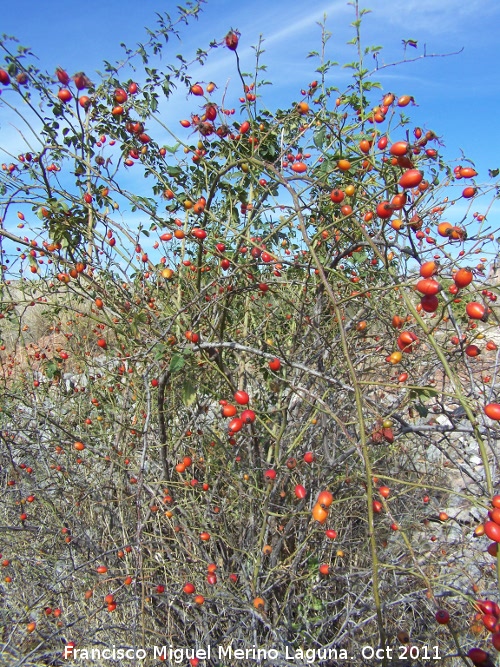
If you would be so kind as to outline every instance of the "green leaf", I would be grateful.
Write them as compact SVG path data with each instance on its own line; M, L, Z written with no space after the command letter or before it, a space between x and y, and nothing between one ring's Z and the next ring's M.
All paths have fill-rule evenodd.
M52 360L46 364L45 371L46 376L50 379L55 379L53 378L60 374L60 370L58 369L57 362L53 360Z
M326 135L326 127L322 126L321 129L314 134L314 143L317 148L321 148L324 144Z
M416 389L412 389L409 394L410 399L414 400L418 398L420 401L425 402L425 401L435 397L439 394L433 387L427 386L428 387L423 387Z
M182 355L178 354L174 354L171 359L169 369L171 373L175 373L179 371L184 367L185 363L185 359Z
M155 360L159 360L164 359L166 350L166 346L163 344L161 344L160 343L155 346L154 351L154 356Z
M352 256L354 263L362 263L367 260L367 254L364 252L354 252Z
M420 416L424 418L428 416L429 412L427 408L423 405L421 404L416 404L415 407Z
M182 400L185 406L189 407L193 404L196 399L196 389L189 379L185 379L182 388Z
M173 177L178 176L182 174L182 170L180 167L172 166L168 166L166 170L169 176Z

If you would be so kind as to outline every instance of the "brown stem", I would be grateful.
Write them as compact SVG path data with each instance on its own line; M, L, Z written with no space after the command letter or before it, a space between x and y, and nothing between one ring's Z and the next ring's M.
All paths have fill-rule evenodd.
M157 403L158 407L160 446L160 454L163 476L166 481L170 481L167 457L167 442L165 398L165 390L171 374L169 370L165 370L161 375L159 379Z

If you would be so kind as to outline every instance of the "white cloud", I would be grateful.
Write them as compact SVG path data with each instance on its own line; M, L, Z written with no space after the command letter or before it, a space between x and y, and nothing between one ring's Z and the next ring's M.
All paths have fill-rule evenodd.
M421 31L443 35L469 29L469 20L481 16L482 21L489 15L498 17L499 7L497 3L486 2L485 0L469 0L469 2L458 2L454 0L405 0L405 2L384 0L375 4L374 13L378 21L382 20L387 24L402 26L414 33Z
M271 45L275 43L281 43L288 40L294 35L299 33L303 36L304 31L310 27L316 27L317 23L321 22L326 14L327 20L327 26L332 23L332 12L335 12L336 19L339 14L353 13L351 9L347 7L345 2L341 1L337 1L325 5L312 13L308 11L307 6L305 12L293 18L287 17L285 24L282 19L277 21L273 27L273 18L276 14L265 17L271 21L264 21L260 24L266 26L266 32L270 32L266 39L266 45ZM285 25L277 30L271 30L281 23ZM314 31L319 38L319 28ZM302 38L296 46L301 46ZM282 16L281 10L278 15Z

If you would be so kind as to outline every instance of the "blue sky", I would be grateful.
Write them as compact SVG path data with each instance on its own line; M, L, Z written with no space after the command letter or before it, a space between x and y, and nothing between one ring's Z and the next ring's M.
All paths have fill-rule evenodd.
M414 123L435 131L444 141L448 159L460 158L461 151L474 162L479 173L478 184L488 180L488 169L500 167L500 142L495 119L500 100L498 77L500 66L497 31L500 20L500 4L489 0L471 0L467 3L445 0L373 0L367 6L373 11L365 17L362 29L365 45L383 45L379 61L389 63L403 59L402 39L418 40L418 49L407 49L411 57L427 54L444 54L464 50L457 55L424 59L385 69L377 74L386 91L413 95L418 105L410 110ZM318 62L306 57L309 51L320 48L320 29L317 23L327 14L327 27L332 34L326 56L341 63L355 59L353 47L345 44L352 36L353 9L344 0L322 1L316 3L258 0L248 3L237 3L226 0L207 0L199 19L182 30L182 44L174 39L165 51L164 62L172 60L178 52L193 56L197 47L206 48L211 40L221 40L231 26L241 32L239 51L243 70L249 71L255 61L253 48L262 33L265 41L263 61L267 66L266 78L274 83L265 90L267 106L285 106L300 97L299 91L318 75L313 72ZM2 10L2 32L16 36L22 44L30 46L40 59L40 66L52 73L59 64L72 73L81 69L91 76L101 66L103 59L114 61L121 57L120 41L132 45L145 40L145 26L154 26L156 12L169 11L174 15L176 3L151 0L139 3L128 0L87 0L83 5L72 0L23 0L6 3ZM233 53L221 48L211 54L208 65L193 74L203 81L213 80L222 88L231 78L236 87ZM184 92L165 112L172 120L182 118L189 109ZM330 76L330 81L342 89L349 81L348 71L337 68ZM496 230L500 223L500 215L491 211L489 221ZM5 140L5 123L0 123L0 146Z
M390 62L402 57L401 39L418 39L418 49L409 49L412 55L421 55L425 44L428 53L445 53L465 49L460 55L443 58L433 58L385 70L379 74L386 88L401 94L408 92L416 97L419 108L413 111L439 134L445 136L447 146L461 148L481 165L482 170L500 164L500 141L494 129L494 120L500 99L498 80L500 65L497 30L500 23L500 4L489 0L471 0L467 3L445 0L372 0L363 29L366 44L379 44L385 46L380 59ZM299 89L313 78L314 61L305 57L309 51L319 47L319 20L327 13L327 25L332 34L329 47L331 57L340 62L353 58L352 49L345 44L353 34L349 24L353 17L352 10L344 0L312 3L283 0L254 0L248 3L237 3L224 0L208 0L199 19L183 32L182 45L174 39L166 55L193 52L196 47L205 47L212 39L221 39L230 27L241 30L240 53L244 67L252 65L252 47L263 34L268 77L273 83L273 96L286 102L297 97ZM176 3L154 0L139 3L128 0L87 0L83 5L72 0L22 0L3 4L1 32L16 36L22 44L31 46L40 59L40 64L52 73L58 64L73 72L82 69L89 73L99 68L103 59L113 60L122 54L119 43L123 41L132 45L145 39L144 26L154 24L155 12L174 11ZM231 54L220 48L207 70L221 85L232 70ZM346 80L346 72L339 71L339 86Z

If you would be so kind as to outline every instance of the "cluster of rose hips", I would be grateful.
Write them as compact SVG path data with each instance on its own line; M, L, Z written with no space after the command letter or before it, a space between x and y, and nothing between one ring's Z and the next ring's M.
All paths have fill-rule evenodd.
M474 604L478 610L477 620L481 620L483 624L492 634L491 638L494 648L500 652L500 606L496 603L490 600L477 600ZM487 651L477 648L471 648L467 654L475 666L482 667L495 667ZM446 625L450 622L450 615L447 610L441 609L436 612L435 616L436 620L439 624Z

